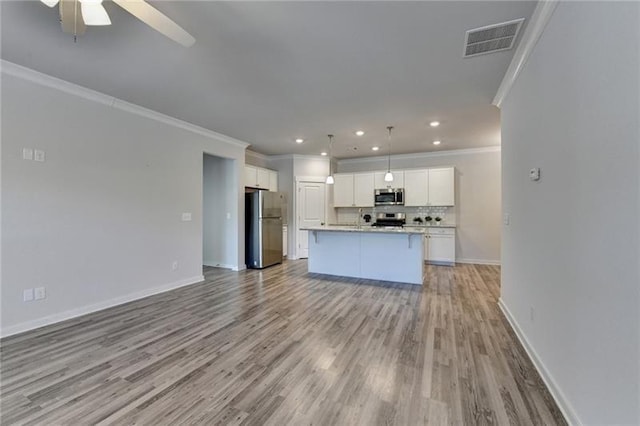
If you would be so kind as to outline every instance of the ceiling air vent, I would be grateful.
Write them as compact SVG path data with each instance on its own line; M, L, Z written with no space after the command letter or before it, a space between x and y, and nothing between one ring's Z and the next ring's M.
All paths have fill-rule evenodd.
M514 20L470 30L466 31L464 57L470 57L488 53L511 49L513 46L523 22L524 18Z

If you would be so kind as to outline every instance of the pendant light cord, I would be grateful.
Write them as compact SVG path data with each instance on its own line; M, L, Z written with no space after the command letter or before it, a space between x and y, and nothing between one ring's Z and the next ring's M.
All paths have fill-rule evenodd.
M332 140L334 136L335 135L330 134L328 135L329 141L329 176L332 176Z
M389 126L387 127L388 131L388 172L390 172L390 165L391 147L391 132L393 128L393 126Z

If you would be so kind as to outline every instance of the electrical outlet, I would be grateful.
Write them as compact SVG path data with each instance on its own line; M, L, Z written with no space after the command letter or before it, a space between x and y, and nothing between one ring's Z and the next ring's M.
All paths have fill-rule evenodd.
M174 271L178 269L178 261L174 261L172 264L172 271Z
M36 149L35 151L34 149L34 160L40 162L44 162L45 160L45 152L41 150Z
M46 298L46 291L45 287L38 287L34 289L35 296L35 300L41 300Z
M23 301L26 302L33 301L34 299L34 292L32 288L28 288L30 289L24 289L23 292Z
M540 180L540 168L531 168L529 172L529 176L531 181L536 181Z
M192 214L188 212L184 212L186 213L182 213L182 221L191 221L192 219Z
M23 148L23 153L22 155L24 160L33 160L33 149L29 148Z
M505 213L503 219L504 226L505 225L510 225L510 215L509 213Z

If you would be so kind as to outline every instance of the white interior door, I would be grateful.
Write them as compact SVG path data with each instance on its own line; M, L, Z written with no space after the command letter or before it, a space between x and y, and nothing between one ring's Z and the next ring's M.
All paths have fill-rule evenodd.
M297 187L297 236L297 258L308 258L308 231L301 231L300 228L323 225L325 221L325 184L314 182L298 182Z

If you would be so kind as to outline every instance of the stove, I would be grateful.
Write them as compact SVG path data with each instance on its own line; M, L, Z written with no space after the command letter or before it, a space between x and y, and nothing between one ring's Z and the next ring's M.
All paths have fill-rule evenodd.
M406 213L376 213L376 222L373 223L372 226L379 227L403 227L406 223Z

